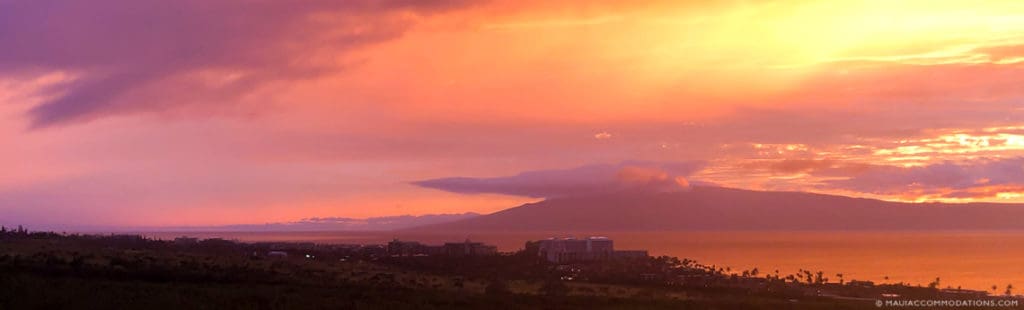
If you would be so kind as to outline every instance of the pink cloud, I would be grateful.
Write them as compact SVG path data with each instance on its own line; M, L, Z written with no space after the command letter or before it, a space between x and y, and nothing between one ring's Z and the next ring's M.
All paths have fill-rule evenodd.
M466 6L462 1L339 1L305 0L294 2L266 1L212 1L191 0L170 2L118 0L100 0L87 2L57 1L0 2L0 71L29 75L54 71L72 72L79 78L45 90L52 98L34 107L30 112L35 128L126 112L160 110L189 103L230 101L257 86L271 81L309 78L342 69L336 58L350 50L401 36L413 21L408 14L428 14ZM204 75L213 75L214 83L203 83Z
M937 148L912 162L924 167L903 167L898 155L878 155L878 151L927 146L940 130L976 133L993 126L1018 126L1024 118L1021 64L907 63L866 59L817 64L799 69L759 67L773 57L743 48L691 59L691 53L649 53L665 45L664 37L640 30L663 29L632 17L601 19L614 13L629 15L632 3L601 4L504 2L480 4L458 1L157 1L99 0L95 1L0 1L0 136L0 170L8 172L0 183L0 209L13 220L55 215L70 220L101 220L113 214L172 214L187 209L201 219L206 207L224 218L246 216L265 205L285 206L275 214L292 218L362 212L374 216L400 212L397 201L418 195L439 195L417 211L456 205L457 195L410 186L405 181L454 175L507 176L431 179L416 184L457 193L501 193L534 197L549 197L644 185L671 190L685 188L691 179L737 187L828 191L854 195L930 194L951 197L979 196L1022 183L994 157L1013 158L1024 155L1019 149L958 153L963 147ZM57 71L69 76L55 85L32 87L40 96L7 96L6 83ZM986 46L973 51L999 61L1021 56L1019 45ZM289 208L295 200L338 210L334 213L302 214ZM510 207L519 200L482 200L473 206ZM775 77L795 71L801 76L776 89ZM911 53L926 53L943 46L913 46ZM699 16L715 8L676 8ZM585 163L628 163L553 170ZM673 168L664 164L680 161L705 164ZM1009 137L995 137L990 145L1009 146ZM30 126L59 128L24 132L25 115ZM731 72L734 62L757 67ZM701 27L689 27L694 35L707 35ZM662 5L650 4L649 11L663 13ZM245 117L219 118L221 111ZM996 132L1020 134L1020 128Z

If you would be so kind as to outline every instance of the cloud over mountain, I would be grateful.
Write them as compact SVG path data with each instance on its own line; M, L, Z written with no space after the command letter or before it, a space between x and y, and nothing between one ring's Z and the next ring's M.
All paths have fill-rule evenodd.
M704 167L704 162L698 161L665 163L656 162L626 161L616 164L596 164L567 169L529 171L512 176L485 178L456 177L425 180L413 182L415 185L452 192L468 194L491 193L544 198L584 195L631 189L650 190L661 192L682 191L687 190L690 184L686 177Z

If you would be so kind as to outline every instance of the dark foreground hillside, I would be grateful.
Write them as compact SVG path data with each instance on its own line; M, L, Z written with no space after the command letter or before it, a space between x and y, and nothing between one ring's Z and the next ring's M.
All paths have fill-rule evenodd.
M528 268L533 263L517 264L520 258L505 256L463 262L455 261L388 262L388 258L365 257L356 255L345 258L332 257L329 252L309 252L315 255L273 259L253 255L256 245L219 240L201 241L185 247L171 242L132 237L63 236L54 234L37 233L15 237L0 237L0 309L836 309L865 307L867 303L817 298L801 298L798 303L788 298L721 291L690 291L641 285L619 284L612 285L552 282L543 278L544 272L519 272L514 268Z
M0 283L4 288L0 293L0 308L5 309L676 309L717 307L722 308L756 308L771 309L779 306L779 302L766 302L762 304L734 301L701 302L565 296L558 297L515 295L500 296L479 294L455 294L441 291L408 289L398 287L345 284L309 284L244 282L222 283L201 283L170 281L150 281L131 277L118 279L66 276L47 276L16 273L5 275Z

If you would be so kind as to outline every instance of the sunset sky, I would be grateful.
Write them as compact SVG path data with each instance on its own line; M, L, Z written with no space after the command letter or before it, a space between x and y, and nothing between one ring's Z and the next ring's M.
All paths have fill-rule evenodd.
M678 185L710 184L749 189L806 191L905 201L1024 201L1024 3L1017 1L756 1L371 1L45 0L34 1L0 0L0 224L55 227L207 225L278 222L325 216L361 217L495 211L563 193L551 187L586 188L590 183L665 180Z

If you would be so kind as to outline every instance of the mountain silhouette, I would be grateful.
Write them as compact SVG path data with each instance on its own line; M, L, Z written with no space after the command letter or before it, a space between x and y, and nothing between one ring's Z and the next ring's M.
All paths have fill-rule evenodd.
M685 230L911 230L1024 229L1024 204L974 203L908 203L810 193L757 191L705 186L694 186L683 192L626 191L603 194L556 198L531 203L490 214L451 222L417 227L412 230L435 231L662 231Z

